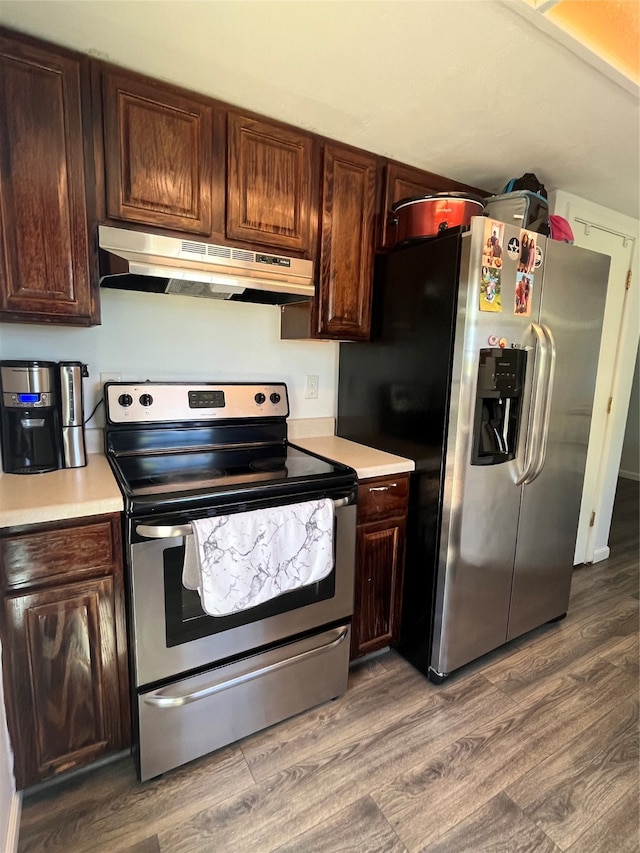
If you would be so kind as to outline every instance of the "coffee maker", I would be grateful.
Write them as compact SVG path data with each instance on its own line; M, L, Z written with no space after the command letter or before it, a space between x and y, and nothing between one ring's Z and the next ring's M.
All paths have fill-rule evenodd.
M0 411L3 469L5 473L26 474L43 473L63 467L62 439L60 417L59 386L59 368L55 362L39 361L0 361L0 384L1 388Z

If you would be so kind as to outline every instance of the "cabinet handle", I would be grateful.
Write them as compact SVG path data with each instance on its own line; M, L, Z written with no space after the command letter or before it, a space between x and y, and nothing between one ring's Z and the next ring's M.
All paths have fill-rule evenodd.
M370 487L369 490L371 492L383 491L387 491L393 488L396 488L398 484L397 483L393 483L385 486L374 487Z

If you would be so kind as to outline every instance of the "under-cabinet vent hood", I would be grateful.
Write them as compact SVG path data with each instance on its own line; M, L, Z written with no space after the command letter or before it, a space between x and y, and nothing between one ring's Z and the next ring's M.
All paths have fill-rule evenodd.
M189 240L185 240L99 225L98 232L100 255L100 286L146 292L167 293L268 304L280 304L305 301L314 295L312 261Z

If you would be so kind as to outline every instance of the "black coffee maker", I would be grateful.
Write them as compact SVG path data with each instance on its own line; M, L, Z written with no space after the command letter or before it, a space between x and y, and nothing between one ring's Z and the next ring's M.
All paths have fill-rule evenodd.
M62 440L60 414L58 366L55 362L39 361L0 361L0 405L3 469L5 473L23 474L42 473L55 470L63 467Z

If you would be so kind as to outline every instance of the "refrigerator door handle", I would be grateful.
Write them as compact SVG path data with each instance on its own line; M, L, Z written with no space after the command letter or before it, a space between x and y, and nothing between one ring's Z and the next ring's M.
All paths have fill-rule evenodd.
M549 419L553 377L555 362L555 345L550 330L534 322L530 325L537 339L535 370L536 368L531 397L531 414L528 425L525 452L525 462L524 469L516 479L516 486L531 482L537 477L542 469L546 455L547 428Z
M546 454L548 442L550 414L552 401L556 359L556 348L555 341L552 331L547 325L540 324L546 339L545 343L548 359L547 375L544 390L544 396L542 422L541 432L538 438L537 450L534 469L527 481L529 483L534 481L542 471L546 460Z

